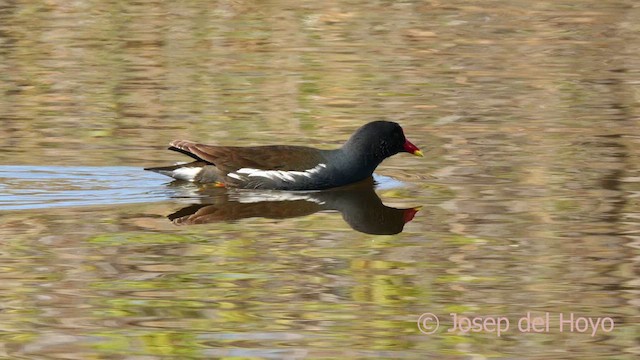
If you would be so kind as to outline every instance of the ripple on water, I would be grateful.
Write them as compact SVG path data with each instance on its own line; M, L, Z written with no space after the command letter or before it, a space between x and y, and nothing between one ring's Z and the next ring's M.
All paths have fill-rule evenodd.
M171 196L171 190L166 188L158 175L143 171L139 168L131 167L75 167L53 166L0 166L0 188L2 192L0 196L0 207L4 210L14 210L72 206L95 205L147 202L165 200Z

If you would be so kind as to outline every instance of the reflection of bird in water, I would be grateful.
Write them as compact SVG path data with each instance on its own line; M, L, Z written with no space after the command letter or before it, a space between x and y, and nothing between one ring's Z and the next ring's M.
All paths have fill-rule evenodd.
M374 183L372 177L360 182L349 186L323 191L308 192L252 191L241 190L231 191L217 188L200 190L200 195L206 196L200 199L201 203L188 206L168 216L175 224L184 225L202 224L256 217L279 219L298 217L308 215L321 211L331 210L340 212L344 220L355 230L368 234L387 235L400 233L403 229L405 224L413 219L419 208L399 209L385 206L374 190Z

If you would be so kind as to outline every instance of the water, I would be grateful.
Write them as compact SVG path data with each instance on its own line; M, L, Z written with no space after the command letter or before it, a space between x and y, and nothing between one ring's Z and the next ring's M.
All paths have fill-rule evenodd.
M157 181L157 177L141 171L134 167L83 167L61 166L0 166L0 180L2 185L3 193L0 199L0 207L4 210L40 209L55 207L98 205L108 205L150 202L168 198L171 191Z
M426 358L635 359L639 353L638 273L640 169L638 22L640 7L633 1L494 1L488 6L463 1L435 2L227 2L16 2L0 6L0 289L1 358L75 359L100 358L152 359L249 358L267 359L366 358L422 359ZM426 151L423 159L400 153L378 167L377 185L359 186L344 192L299 193L239 192L169 182L166 177L140 170L187 159L165 148L172 139L245 146L280 143L333 149L363 123L382 118L400 122L411 141ZM448 332L453 326L452 312L460 319L479 317L490 323L479 331ZM417 323L424 312L438 315L441 326L431 335L421 333ZM530 318L549 316L549 327L517 327L530 311ZM580 330L585 318L615 323L613 329ZM490 319L508 318L510 327L498 336ZM558 327L573 312L575 329ZM434 329L427 315L422 330Z

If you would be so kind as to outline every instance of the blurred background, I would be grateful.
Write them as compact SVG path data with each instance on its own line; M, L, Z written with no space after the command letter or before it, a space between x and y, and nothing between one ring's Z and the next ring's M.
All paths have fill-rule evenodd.
M640 4L633 0L535 1L177 1L42 1L0 1L0 355L9 358L60 358L195 359L199 358L308 359L348 358L445 359L522 358L538 359L636 358L640 352L639 324L640 172ZM382 163L377 172L403 183L377 192L385 204L400 208L424 206L398 235L376 236L354 231L337 211L279 220L258 217L193 226L175 226L165 217L196 200L167 184L168 179L140 169L187 159L165 150L169 141L180 138L221 145L295 144L334 149L362 124L379 118L400 122L410 140L425 151L425 159L400 154ZM446 333L448 314L523 316L527 311L614 318L616 327L611 333L560 333L557 328L542 334ZM443 329L430 336L419 332L415 322L424 311L440 315Z

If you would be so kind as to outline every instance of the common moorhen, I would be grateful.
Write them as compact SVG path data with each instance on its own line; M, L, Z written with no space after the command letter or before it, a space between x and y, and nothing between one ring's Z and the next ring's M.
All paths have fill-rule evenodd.
M370 176L376 168L383 160L400 152L406 152L419 156L424 156L419 148L407 140L399 124L387 121L373 121L359 128L342 147L334 150L324 150L301 146L291 146L283 145L246 147L206 145L184 140L171 141L169 149L185 154L195 159L193 162L171 166L148 168L144 169L163 174L177 179L200 183L213 183L217 186L223 187L249 189L297 190L319 190L342 186L363 180Z

